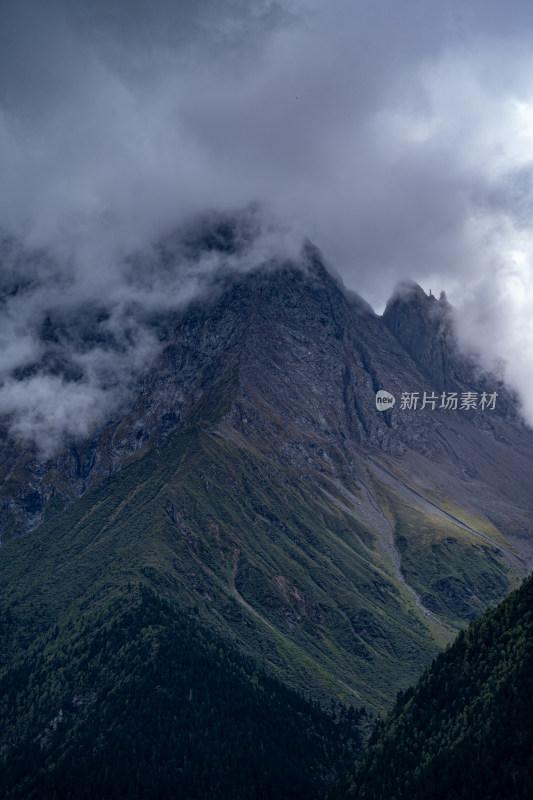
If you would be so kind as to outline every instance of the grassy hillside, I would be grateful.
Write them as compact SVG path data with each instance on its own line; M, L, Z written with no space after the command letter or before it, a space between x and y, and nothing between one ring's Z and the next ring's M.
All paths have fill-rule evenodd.
M467 518L471 528L457 518L442 516L409 502L389 487L380 486L378 492L381 504L390 518L393 527L395 544L400 555L402 572L409 584L416 590L425 606L449 625L459 627L481 615L487 607L499 601L511 588L505 556L505 541L499 531L478 517L467 516L462 509L453 509L455 513ZM438 497L434 501L439 507L446 505Z
M242 450L202 428L193 428L173 437L164 450L152 449L87 494L79 502L30 535L8 543L0 552L1 608L13 622L4 632L0 659L8 665L16 644L17 652L63 617L72 603L87 594L107 599L118 587L141 581L183 608L195 610L205 625L294 688L307 687L318 700L334 697L358 704L365 702L379 708L387 703L399 680L408 685L437 651L437 646L411 600L391 578L370 532L332 504L320 490L289 468L279 468L250 449Z
M349 780L331 797L364 800L449 800L453 798L457 800L524 800L533 796L533 708L531 701L533 690L533 576L518 590L459 635L454 644L438 657L413 689L400 693L396 706L384 722L377 727L367 748L356 765Z
M139 451L122 470L100 483L74 504L27 536L8 542L0 551L0 609L11 620L0 640L0 663L5 664L69 612L72 603L89 596L104 601L129 583L142 583L185 610L194 611L209 629L296 691L305 687L312 697L326 704L333 698L377 711L388 707L399 689L410 685L462 622L512 587L507 568L490 550L458 537L454 548L442 543L443 532L411 509L408 513L398 498L383 505L394 520L404 574L420 593L435 598L427 605L444 619L446 627L424 614L380 547L374 533L339 494L326 471L304 473L251 442L232 439L201 421L206 416L220 416L226 410L224 393L210 395L208 408L195 409L187 426L171 436L164 445ZM466 565L471 574L481 576L462 607L449 597L450 571Z

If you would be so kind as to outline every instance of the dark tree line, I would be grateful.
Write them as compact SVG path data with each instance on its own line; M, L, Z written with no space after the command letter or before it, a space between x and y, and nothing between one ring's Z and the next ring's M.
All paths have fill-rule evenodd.
M399 694L395 708L388 717L377 726L366 749L341 787L330 795L332 799L351 798L363 800L526 800L533 796L533 576L504 601L460 634L454 643L436 659L414 688Z
M258 671L255 665L146 588L133 589L103 609L51 629L30 653L14 659L0 679L0 708L2 713L0 796L7 799L95 800L99 798L180 798L253 800L267 798L294 800L324 797L325 788L341 776L359 749L359 710L339 708L331 715L275 679Z

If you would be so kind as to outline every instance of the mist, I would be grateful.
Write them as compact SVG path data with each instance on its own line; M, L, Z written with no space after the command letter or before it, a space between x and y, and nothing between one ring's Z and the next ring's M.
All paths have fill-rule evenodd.
M465 346L476 349L486 364L503 363L507 380L519 391L527 420L533 425L533 238L531 234L533 105L533 8L527 2L439 2L347 1L241 2L90 2L4 0L0 13L0 204L2 315L0 326L0 408L16 438L51 452L65 436L84 436L127 399L134 377L162 347L151 319L169 308L179 309L208 287L212 276L224 268L250 269L270 257L295 254L305 236L318 245L347 284L381 312L397 281L408 278L437 293L443 288L458 311L458 333ZM230 264L219 254L196 258L178 245L171 271L157 267L157 243L171 232L187 231L199 215L240 213L253 207L254 240Z

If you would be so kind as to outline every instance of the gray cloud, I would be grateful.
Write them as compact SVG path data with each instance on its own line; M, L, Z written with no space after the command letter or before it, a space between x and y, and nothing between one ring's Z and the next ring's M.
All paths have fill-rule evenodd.
M140 281L125 254L140 250L149 262L149 244L198 213L233 211L258 201L268 219L276 221L279 235L264 221L254 249L238 262L243 269L265 253L294 247L306 235L318 244L348 283L380 309L398 279L409 277L438 292L443 287L460 311L460 336L489 360L497 356L507 360L507 375L524 395L526 414L533 420L528 398L533 387L532 273L533 241L530 231L533 117L533 8L528 2L486 0L437 2L348 0L245 3L241 0L90 2L3 0L0 31L0 228L37 254L22 263L4 246L3 283L11 286L17 274L30 288L5 300L0 336L2 341L0 411L11 414L13 430L28 439L36 432L50 444L63 434L83 434L110 409L155 341L135 309L185 303L218 265L211 258L193 263L182 254L182 266L172 276L152 269L153 283ZM69 310L96 306L104 296L108 317L95 326L115 340L107 352L101 342L85 353L65 332L61 347L79 371L77 382L32 366L51 358L51 345L43 346L37 326L49 311L68 317ZM128 356L115 393L108 390L114 351L120 347ZM26 367L36 403L31 404L12 374ZM45 412L48 398L60 395L63 402ZM134 330L129 341L119 341L121 327Z
M36 444L42 456L51 456L63 440L84 438L131 401L137 379L148 369L166 343L167 322L190 302L217 292L217 278L225 274L248 270L258 264L276 263L288 254L295 257L291 238L285 240L279 226L265 226L261 209L253 206L241 211L236 224L234 216L206 215L177 228L156 243L114 262L111 270L83 271L79 265L86 264L86 252L81 262L50 259L46 251L29 251L8 238L0 243L0 261L3 265L0 284L0 415L19 442ZM221 242L227 236L229 248L215 247L215 238Z

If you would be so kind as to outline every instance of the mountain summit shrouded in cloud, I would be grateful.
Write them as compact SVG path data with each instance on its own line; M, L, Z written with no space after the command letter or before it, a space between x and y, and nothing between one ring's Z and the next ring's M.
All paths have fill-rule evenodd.
M5 0L0 16L0 227L6 240L13 237L27 249L47 255L32 262L38 282L32 284L30 305L40 316L57 294L56 265L60 265L63 317L86 302L87 321L98 318L100 297L112 298L112 316L96 324L126 352L145 358L154 346L153 332L138 342L130 329L132 301L146 302L134 292L126 254L143 251L168 231L207 211L222 214L257 203L283 234L269 233L268 251L294 248L307 235L322 248L348 284L380 309L397 280L410 277L429 290L445 288L459 312L459 335L488 361L504 359L507 378L520 390L527 419L533 419L533 334L530 310L533 301L530 150L533 129L532 8L527 2L417 3L335 1L325 7L313 0L284 3L204 2L67 3ZM3 322L1 367L4 371L41 358L20 300L12 297L7 322ZM50 398L67 396L58 380L34 387L41 413L70 418ZM111 368L112 377L90 383L98 391L73 397L72 428L84 403L102 409L100 387L117 380L122 392L128 383ZM173 296L178 306L188 300L191 284L179 290L179 274ZM96 365L83 353L85 374L106 369L106 357ZM13 384L3 410L24 405ZM2 270L10 270L10 259L3 254ZM217 269L216 258L201 269Z
M268 230L258 208L247 208L236 217L207 215L172 233L156 244L114 262L114 269L85 270L75 261L52 260L45 251L25 249L11 237L0 241L0 259L3 266L0 285L0 413L11 436L20 443L35 445L41 456L51 457L65 441L79 441L90 435L110 417L130 405L133 399L132 389L164 347L167 328L191 302L217 293L217 287L227 274L237 275L262 263L267 270L270 259L280 260L280 230Z

